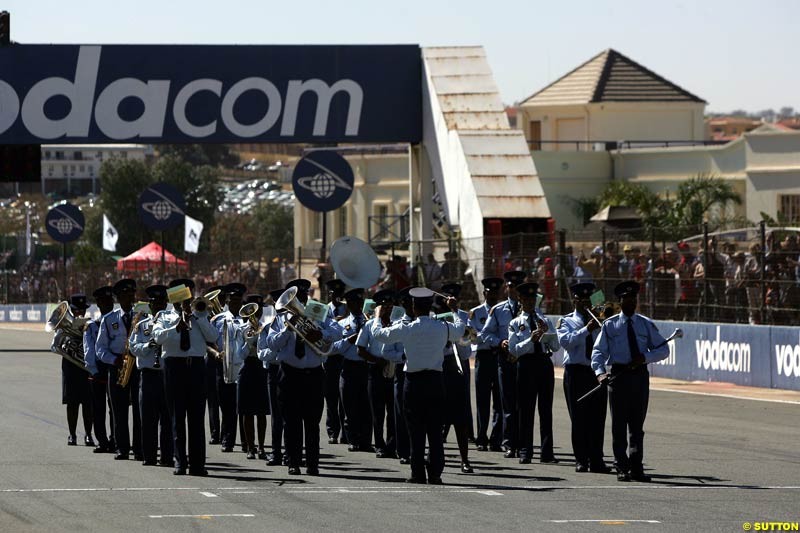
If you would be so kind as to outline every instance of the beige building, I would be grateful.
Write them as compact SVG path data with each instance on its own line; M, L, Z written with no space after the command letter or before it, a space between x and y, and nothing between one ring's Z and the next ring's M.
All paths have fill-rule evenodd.
M632 143L646 141L703 141L705 132L703 118L705 101L614 50L607 49L523 101L518 108L517 126L524 131L531 150L554 151L589 151L609 143L624 141Z

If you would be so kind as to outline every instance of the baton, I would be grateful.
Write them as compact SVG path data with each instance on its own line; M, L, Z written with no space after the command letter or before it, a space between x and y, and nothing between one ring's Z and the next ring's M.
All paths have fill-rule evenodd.
M587 398L603 387L613 383L615 376L610 376L600 383L595 387L577 400L578 403ZM681 328L676 328L673 332L665 341L661 343L652 349L657 349L663 346L668 343L672 340L676 338L683 338L683 332ZM636 365L637 368L642 365ZM629 370L632 367L628 367Z

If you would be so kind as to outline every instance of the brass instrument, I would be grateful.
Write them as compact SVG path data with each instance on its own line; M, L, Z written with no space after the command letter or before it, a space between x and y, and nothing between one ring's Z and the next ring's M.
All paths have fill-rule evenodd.
M219 302L219 297L222 293L221 289L217 289L207 293L202 296L207 301L209 313L213 318L223 312L223 307L220 301Z
M464 334L460 340L459 338L458 344L462 346L467 346L473 344L478 344L478 332L473 328L469 326L465 326Z
M133 370L136 366L136 358L130 351L129 340L132 333L138 328L138 324L145 314L140 312L133 319L130 331L127 332L127 336L123 353L123 364L118 373L117 385L121 387L126 387L130 380Z
M352 288L368 288L376 284L380 280L381 268L380 263L372 247L364 241L352 236L343 236L332 244L330 252L330 263L338 278Z
M239 316L247 320L249 324L249 326L245 333L245 339L248 340L259 335L262 329L259 323L259 319L256 315L259 309L259 304L253 302L243 305L239 312Z
M321 339L313 343L307 340L308 333L312 331L319 331L319 329L312 320L304 316L304 306L296 299L297 291L297 287L289 287L280 297L276 303L275 308L277 312L285 309L289 314L295 317L295 323L288 319L285 321L287 326L306 342L311 349L321 357L327 356L332 351L332 343L321 338Z
M606 302L606 303L595 306L591 308L586 307L586 311L593 320L600 326L602 326L603 322L618 312L614 304L610 302Z
M83 353L83 330L89 319L82 317L75 317L71 312L68 301L62 301L52 313L45 327L46 332L57 331L52 349L69 362L88 372L84 362Z

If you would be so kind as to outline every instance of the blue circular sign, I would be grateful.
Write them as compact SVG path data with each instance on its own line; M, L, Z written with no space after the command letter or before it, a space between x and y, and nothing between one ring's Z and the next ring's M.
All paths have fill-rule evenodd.
M186 205L183 195L171 185L163 182L159 182L148 187L139 197L138 210L139 216L146 226L152 230L168 230L179 225L184 222Z
M47 214L45 224L47 233L57 242L65 243L73 241L79 238L82 234L84 230L85 218L79 208L69 203L66 203L52 208Z
M334 151L320 150L308 154L299 161L295 167L292 178L292 183L295 196L300 203L313 211L326 212L339 208L347 201L353 192L354 178L352 169L347 161L340 155Z

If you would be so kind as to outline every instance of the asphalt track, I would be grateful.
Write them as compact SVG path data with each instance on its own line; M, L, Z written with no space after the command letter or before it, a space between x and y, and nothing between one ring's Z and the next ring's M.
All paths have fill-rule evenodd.
M470 451L475 475L461 475L452 436L446 447L448 461L442 486L408 485L403 482L410 472L395 460L377 459L373 454L347 452L344 445L322 445L321 477L288 476L285 467L266 467L262 461L248 461L242 453L222 454L216 446L208 448L209 478L174 477L170 468L144 467L133 461L113 461L111 455L96 455L83 446L67 447L65 413L60 401L60 363L58 356L45 352L50 337L41 332L0 330L0 485L0 531L302 531L606 531L622 528L626 531L743 531L743 522L800 522L800 402L795 394L782 403L722 396L652 391L645 438L645 468L653 477L652 484L618 483L613 475L576 474L570 456L568 421L560 380L556 382L554 414L556 452L561 464L523 466L496 453ZM610 453L610 434L607 429L606 454Z

